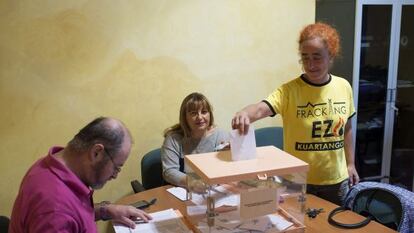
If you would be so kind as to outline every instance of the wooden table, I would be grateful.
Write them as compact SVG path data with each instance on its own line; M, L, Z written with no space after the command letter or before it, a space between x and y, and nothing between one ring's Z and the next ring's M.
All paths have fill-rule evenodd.
M357 229L344 229L332 226L328 222L328 215L331 210L337 207L337 205L312 195L307 195L306 208L323 208L325 212L320 213L316 218L310 218L305 215L305 222L306 228L305 232L310 233L316 233L333 232L338 233L342 232L351 233L357 232L364 233L380 233L397 232L393 230L373 221L364 227ZM183 201L181 201L166 191L166 189L172 187L172 186L167 185L128 196L123 198L116 203L121 204L129 204L141 200L149 200L153 198L157 198L157 202L145 210L150 213L171 208L179 210L184 216L186 212L186 207ZM342 222L353 223L363 220L363 217L350 211L348 211L337 214L335 218L341 219Z

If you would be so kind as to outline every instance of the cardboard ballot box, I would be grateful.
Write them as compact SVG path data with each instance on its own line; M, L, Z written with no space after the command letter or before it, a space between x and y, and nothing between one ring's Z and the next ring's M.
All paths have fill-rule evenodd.
M306 182L306 177L308 169L308 164L285 152L273 146L256 147L256 158L248 160L231 161L231 151L223 151L189 155L185 156L186 167L193 171L187 173L187 199L186 203L188 219L198 232L242 232L246 231L271 232L304 232L304 226Z

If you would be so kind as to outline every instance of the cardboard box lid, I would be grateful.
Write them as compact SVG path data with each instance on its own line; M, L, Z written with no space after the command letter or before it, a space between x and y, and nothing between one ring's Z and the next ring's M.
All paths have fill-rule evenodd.
M204 182L211 185L251 179L256 179L258 175L262 175L266 174L268 176L283 175L301 172L305 172L309 170L309 165L305 162L273 146L267 146L263 147L256 147L257 155L255 159L238 161L232 161L230 150L224 151L207 153L186 155L185 158L186 165L190 167L195 173L199 175Z

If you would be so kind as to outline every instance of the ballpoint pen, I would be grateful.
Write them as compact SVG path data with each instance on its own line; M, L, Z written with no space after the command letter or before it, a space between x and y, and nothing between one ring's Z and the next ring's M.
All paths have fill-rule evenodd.
M134 220L135 224L140 224L149 223L147 222L142 219L138 219Z

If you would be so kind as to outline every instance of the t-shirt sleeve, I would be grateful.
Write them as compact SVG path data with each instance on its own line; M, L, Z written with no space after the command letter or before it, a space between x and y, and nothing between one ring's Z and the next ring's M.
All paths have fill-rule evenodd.
M268 96L263 102L264 102L269 106L273 113L272 117L273 116L277 114L279 114L283 115L283 109L282 109L285 104L286 101L285 96L285 89L286 89L285 85L282 85L282 86L276 89L270 94Z
M353 91L351 86L347 80L345 80L347 89L347 91L349 94L349 114L348 119L352 117L356 114L356 112L354 104Z

